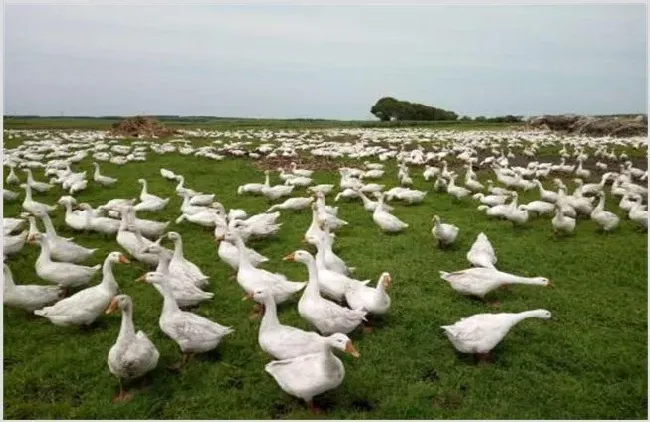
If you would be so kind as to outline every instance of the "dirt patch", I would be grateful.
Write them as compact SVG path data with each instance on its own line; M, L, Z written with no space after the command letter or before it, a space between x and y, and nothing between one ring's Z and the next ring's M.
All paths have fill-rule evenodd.
M566 115L546 115L531 120L529 124L533 128L537 128L568 133L589 135L590 136L607 136L622 137L641 136L646 135L648 130L647 121L647 116L643 115L633 116L600 117L590 116Z
M113 124L111 131L112 134L138 138L141 137L165 137L174 135L179 133L177 129L170 128L153 118L141 116L136 116L123 119L118 122Z

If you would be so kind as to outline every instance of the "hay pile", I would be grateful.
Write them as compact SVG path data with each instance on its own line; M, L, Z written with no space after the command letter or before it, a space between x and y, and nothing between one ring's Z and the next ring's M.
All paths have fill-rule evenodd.
M648 129L647 124L647 116L641 115L633 117L601 117L570 115L545 115L534 119L530 121L530 127L575 134L582 134L592 136L609 136L618 137L641 136L647 134Z
M166 126L155 119L149 117L139 116L123 118L121 121L113 124L111 131L112 134L138 138L145 137L166 137L179 133L176 129L166 127Z

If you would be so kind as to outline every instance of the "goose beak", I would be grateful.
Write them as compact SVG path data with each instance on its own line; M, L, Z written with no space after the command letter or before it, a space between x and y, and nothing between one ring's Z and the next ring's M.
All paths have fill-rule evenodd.
M137 278L136 281L144 282L145 280L146 274L143 274L143 275Z
M304 237L302 241L302 243L303 243L307 244L308 242L306 237Z
M119 260L118 262L124 264L129 264L130 262L124 255L120 255Z
M383 283L385 287L389 287L392 282L392 277L389 275L388 275L384 277Z
M292 253L284 257L283 260L288 261L295 261L295 252Z
M555 288L553 287L555 287L555 283L554 285L550 280L547 285L547 287Z
M351 341L348 341L345 348L345 352L356 358L359 358L360 356L359 352L358 351L354 346Z
M111 302L108 308L106 309L105 314L111 314L118 306L118 301L114 298Z
M253 299L253 293L251 292L249 293L247 293L242 299L242 301L247 301L245 300Z
M215 242L219 242L223 240L226 237L224 236L215 236Z

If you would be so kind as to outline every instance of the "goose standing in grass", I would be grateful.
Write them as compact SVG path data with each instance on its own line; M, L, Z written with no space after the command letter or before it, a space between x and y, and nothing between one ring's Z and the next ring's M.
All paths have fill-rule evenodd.
M554 237L559 232L566 234L571 234L574 230L576 225L576 221L575 219L564 214L564 212L560 205L555 204L555 215L551 221L552 223L553 233Z
M459 200L473 193L472 191L461 186L455 186L455 180L457 179L457 175L453 175L450 179L449 183L447 186L447 193L455 198Z
M308 191L313 194L315 194L318 192L322 192L324 196L325 195L329 194L334 188L334 184L319 184L321 185L312 186L307 188L307 192Z
M16 285L11 270L7 264L3 264L4 283L3 296L3 304L6 306L22 309L29 313L42 308L55 302L61 298L63 291L59 286L25 285Z
M105 187L110 186L114 184L118 181L118 179L106 176L101 174L100 171L100 167L98 163L94 162L93 164L95 168L95 170L93 178L94 181Z
M334 240L334 235L330 233L329 229L323 222L319 225L323 233L317 233L315 238L309 236L305 240L309 243L317 247L318 251L317 255L323 256L322 257L325 268L331 271L348 276L354 271L355 267L348 267L344 261L333 252L332 248Z
M159 292L163 298L163 306L159 321L159 326L164 333L178 344L183 355L180 364L176 365L178 369L182 368L195 353L204 353L216 348L225 336L235 331L231 328L221 325L206 318L190 312L182 311L173 296L168 280L164 275L152 271L138 278L138 281L143 281L160 287Z
M24 200L22 204L22 208L26 211L35 214L39 212L44 212L49 213L54 211L57 209L57 205L51 206L32 200L32 194L31 187L24 183L19 186L24 189L26 194Z
M303 169L299 169L298 170L297 165L294 161L290 163L291 171L292 173L298 176L306 177L310 178L313 174L312 170Z
M20 180L16 174L15 173L15 165L11 165L9 166L10 170L9 174L5 180L6 185L16 184L20 184Z
M388 311L391 304L391 300L386 290L392 282L392 276L387 272L383 272L379 278L375 287L369 287L361 283L349 283L345 285L345 298L351 309L362 310L366 311L371 315L385 315ZM319 281L320 279L320 270L319 272Z
M26 184L33 190L42 193L49 191L54 185L47 183L42 182L38 182L34 180L32 172L30 168L26 168L22 170L27 174L27 180Z
M527 318L536 318L547 319L551 318L551 313L546 310L541 309L537 310L517 313L481 314L461 319L452 325L441 326L448 338L456 349L462 353L473 354L480 360L491 360L490 352L496 345L500 343L512 328L517 324Z
M452 244L458 236L459 230L457 226L450 224L442 223L440 218L438 215L434 215L432 221L434 222L434 226L432 229L432 233L433 237L437 240L439 247L444 247Z
M491 268L495 268L494 265L497 261L496 255L493 247L486 235L481 231L472 245L466 256L468 261L475 267Z
M270 374L284 391L289 394L305 401L312 412L317 413L321 412L313 403L313 397L338 387L343 381L345 374L344 364L332 352L333 348L341 350L358 359L360 355L348 337L342 334L328 337L321 352L304 355L289 359L269 362L265 367L266 372Z
M173 241L175 246L173 256L169 264L169 272L172 277L177 276L189 279L199 288L203 288L207 286L209 282L209 276L205 275L196 265L188 260L184 257L182 237L176 232L167 232L166 237Z
M18 193L5 188L3 188L3 200L6 201L12 201L18 198L19 194Z
M619 225L620 219L615 213L608 211L604 210L605 202L605 193L602 191L600 191L597 196L599 197L599 203L590 214L590 218L596 222L600 227L603 232L609 232L613 230Z
M265 311L260 326L258 334L258 342L262 350L276 359L289 359L308 354L322 352L326 343L334 340L342 334L333 334L328 337L324 337L315 332L306 331L293 327L281 324L277 315L277 307L272 295L267 290L259 289L245 295L245 299L251 299L263 304Z
M648 226L648 212L645 205L642 204L642 199L640 196L636 196L636 202L630 210L628 214L629 219L635 222L640 224L641 226L647 230Z
M163 210L169 202L171 198L166 198L164 199L158 196L148 193L147 188L147 181L144 179L138 179L138 183L142 184L142 189L139 197L141 201L132 208L137 211L150 211L150 212Z
M533 212L539 215L549 215L554 213L555 205L551 203L543 201L532 201L532 202L525 204L520 205L521 208L525 210L529 213Z
M159 172L160 172L161 176L166 179L169 180L175 181L176 179L176 175L171 171L164 168L161 168Z
M173 253L159 245L163 238L159 238L158 241L144 248L141 253L152 253L158 255L158 263L155 272L168 277L169 284L173 295L179 307L183 308L196 306L201 302L212 298L214 294L209 292L205 292L199 288L189 279L176 277L171 277L169 271L169 264L172 258ZM160 286L154 285L155 288L160 291Z
M21 229L25 223L25 219L21 218L3 217L3 230L4 234L8 234L16 231Z
M70 239L63 238L57 234L48 213L39 213L34 214L42 219L47 234L46 238L49 245L52 259L65 262L74 263L80 263L91 257L97 250L97 248L89 249L75 243Z
M284 257L283 260L301 262L307 266L309 274L309 280L298 305L299 314L314 326L324 335L328 335L336 333L341 333L346 334L351 332L364 321L367 312L363 310L354 310L342 307L333 302L322 297L319 288L318 268L314 258L310 253L300 250Z
M15 236L5 233L3 239L4 239L3 246L3 252L5 256L13 255L21 251L25 244L29 234L27 229Z
M233 244L236 246L239 254L239 265L236 278L238 283L247 294L259 289L267 289L273 296L276 303L281 304L288 300L296 293L304 288L306 283L289 281L284 275L257 268L252 265L249 259L244 243L237 230L231 228L223 237L216 240L224 240ZM259 313L263 308L260 306L255 306L253 317L257 317Z
M453 289L461 294L471 296L475 296L483 299L488 293L500 287L512 284L521 284L547 286L553 285L549 280L543 277L523 277L504 272L491 268L475 267L451 273L443 271L439 271L441 279L448 282ZM492 305L499 306L499 302L492 302Z
M85 218L84 229L98 232L107 235L116 235L120 226L120 221L111 218L95 215L91 206L86 203L82 203L77 207L85 213Z
M314 197L296 197L294 198L290 198L280 204L276 204L270 207L266 212L272 212L278 210L302 210L310 207L311 203L314 201Z
M41 252L36 261L35 267L37 275L44 280L58 285L64 288L80 286L88 283L93 276L102 266L97 264L93 267L88 267L67 262L56 262L52 261L49 242L47 240L47 236L41 233L37 233L28 237L29 242L37 242L41 247Z
M218 220L216 222L214 233L215 242L219 244L217 252L219 257L229 266L235 271L238 271L239 265L239 252L237 248L233 243L223 240L229 229L228 224L225 220ZM256 268L263 263L269 261L269 259L250 248L246 247L246 252L251 265ZM237 230L234 227L233 230Z
M132 394L123 389L122 380L129 380L141 377L152 370L157 366L160 354L155 346L144 332L140 330L136 332L133 322L133 302L129 295L122 294L114 297L105 312L109 314L119 308L122 314L120 330L116 341L110 349L108 355L108 363L109 371L118 378L120 391L113 399L114 403L128 401L132 398Z
M394 233L399 232L410 226L408 224L403 222L398 218L392 214L387 211L384 206L384 202L385 194L381 194L378 198L378 204L373 213L373 221L385 232Z
M289 185L280 185L270 186L270 173L267 169L265 172L265 182L264 186L261 190L261 192L268 200L273 201L278 199L283 196L289 196L292 192L295 186Z
M115 295L119 293L119 288L112 271L112 265L118 263L129 263L125 256L119 252L111 252L104 261L103 268L103 278L100 284L82 290L69 297L58 302L54 305L38 310L34 311L34 315L42 316L49 319L53 324L61 326L78 325L91 325L106 309Z
M472 199L478 200L480 202L491 207L504 204L507 201L508 197L504 195L490 195L486 196L482 193L477 193L472 195Z

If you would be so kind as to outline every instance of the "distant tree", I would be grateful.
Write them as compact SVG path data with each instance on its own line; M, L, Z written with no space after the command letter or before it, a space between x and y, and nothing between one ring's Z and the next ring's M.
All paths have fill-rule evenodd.
M376 102L371 108L371 113L382 121L416 121L457 120L458 116L455 112L429 106L398 100L392 97L383 97Z
M474 120L478 122L483 122L487 121L487 118L484 116L479 116L474 119Z

